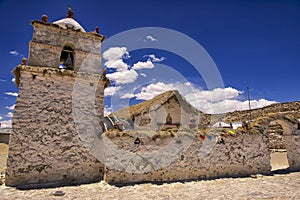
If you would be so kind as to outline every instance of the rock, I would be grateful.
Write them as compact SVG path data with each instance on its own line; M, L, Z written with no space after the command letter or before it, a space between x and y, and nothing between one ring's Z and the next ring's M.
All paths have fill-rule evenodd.
M65 192L61 190L58 190L54 192L53 191L52 195L57 196L64 196L65 194Z

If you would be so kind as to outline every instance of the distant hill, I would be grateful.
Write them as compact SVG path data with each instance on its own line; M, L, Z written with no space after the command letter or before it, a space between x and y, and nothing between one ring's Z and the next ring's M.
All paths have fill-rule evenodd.
M283 114L290 117L298 119L300 119L300 101L294 101L296 102L278 103L272 104L268 106L251 110L251 115L252 119L255 119L262 116L267 115L274 113L279 114ZM245 110L243 111L237 111L226 113L224 120L224 121L231 122L247 120L251 119L250 118L250 112L249 110Z

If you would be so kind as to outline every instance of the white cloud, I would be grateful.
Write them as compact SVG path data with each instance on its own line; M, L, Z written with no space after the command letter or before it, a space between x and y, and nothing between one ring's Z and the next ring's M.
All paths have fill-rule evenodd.
M149 54L151 55L146 55L142 57L149 57L149 59L153 62L160 62L166 59L165 57L158 58L153 54Z
M127 93L123 95L119 98L125 99L127 98L131 98L135 97L135 95L131 93Z
M130 57L129 56L129 52L128 52L126 47L111 47L103 53L103 58L108 61L105 62L105 66L109 68L113 68L117 70L118 71L124 71L128 69L130 67L121 59L126 58Z
M5 121L0 121L1 125L1 128L11 128L12 126L12 121L10 120L3 120Z
M13 113L12 112L8 112L6 115L6 117L11 117L9 118L13 117Z
M157 41L157 39L150 35L148 35L147 37L146 35L146 40L153 41L151 42L156 41Z
M20 54L18 51L14 50L13 50L9 52L11 55L15 56L19 56Z
M11 96L13 96L17 97L18 95L18 93L14 92L5 92L4 94Z
M200 104L199 105L198 109L203 111L207 113L213 114L217 114L221 113L230 112L238 110L248 110L249 108L249 102L247 101L242 101L230 99L226 100L224 100L219 102L211 103L213 102L204 101ZM273 104L274 103L278 103L275 101L271 101L263 99L259 99L261 100L252 100L250 101L251 107L252 109L259 108L269 105Z
M122 84L131 83L135 81L137 79L138 75L136 71L132 69L131 70L123 71L119 71L109 74L105 75L112 81L113 81L117 84Z
M162 82L158 82L158 83L148 85L148 86L142 88L140 93L136 94L135 95L137 99L144 100L148 100L159 94L169 90L173 90L176 89L172 83L170 84L166 84Z
M140 73L140 76L144 77L148 76L144 73Z
M112 113L113 110L112 107L105 106L104 109L104 116L108 116L111 112Z
M111 86L106 88L105 87L104 94L105 92L105 96L111 96L115 94L121 87L120 86L114 87L116 86Z
M1 79L0 78L0 82L5 82L7 80Z
M11 106L6 106L5 108L9 109L10 110L14 110L15 106L15 104ZM0 118L0 120L1 120L1 119Z
M190 102L193 106L206 113L215 114L229 112L237 110L244 110L248 109L248 100L244 101L238 100L243 92L231 87L223 88L217 88L213 90L203 90L200 88L198 88L189 82L181 83L179 82L166 84L162 82L157 83L148 85L142 88L140 93L134 94L137 99L142 100L148 100L159 94L169 90L178 90L181 95L185 97L188 102ZM256 108L260 108L278 102L262 99L254 100L250 101L252 109ZM122 98L132 98L133 94L127 94L122 96Z
M132 69L136 70L145 69L150 69L154 68L154 67L153 63L149 60L145 62L138 61L140 62L135 63L132 68Z
M4 119L2 118L4 117L0 116L0 120Z
M12 78L11 81L14 82L15 82L15 78Z
M112 47L110 48L103 53L103 58L106 60L117 60L125 57L129 57L129 54L126 47Z
M239 91L231 87L226 87L228 88L216 88L212 90L200 90L196 89L195 92L195 93L189 95L193 96L197 96L197 99L206 100L212 102L216 102L221 101L225 99L232 99L237 97L244 92L240 91Z
M122 60L120 59L116 60L111 60L106 62L105 65L109 68L113 68L117 70L118 71L123 71L127 70L129 66Z

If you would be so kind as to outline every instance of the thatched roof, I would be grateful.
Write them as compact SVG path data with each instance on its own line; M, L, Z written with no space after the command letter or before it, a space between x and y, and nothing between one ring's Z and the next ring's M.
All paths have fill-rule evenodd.
M109 115L113 116L117 116L119 118L123 118L125 119L133 116L137 116L158 109L165 104L172 98L175 98L179 103L181 107L182 108L188 112L195 113L193 114L197 114L201 111L198 110L194 107L188 102L186 100L177 90L172 90L160 94L156 96L151 99L138 104L123 108Z

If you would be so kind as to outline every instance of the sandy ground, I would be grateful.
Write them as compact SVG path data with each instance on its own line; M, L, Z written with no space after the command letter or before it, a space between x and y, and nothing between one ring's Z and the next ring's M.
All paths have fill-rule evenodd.
M244 178L228 178L203 181L194 181L182 183L166 183L161 185L151 184L139 184L131 186L116 187L108 184L103 181L99 183L81 185L46 189L26 190L18 190L14 188L3 185L0 186L0 200L13 199L128 199L132 200L139 199L187 199L191 200L202 199L300 199L300 192L299 188L300 182L300 172L289 172L285 170L275 171L273 176L256 176ZM288 166L286 156L286 152L273 152L271 158L272 170L284 169ZM7 146L0 144L0 152L1 158L0 167L5 166L3 161L6 161L7 153ZM55 191L61 191L65 194L62 196L54 196Z
M8 145L1 143L0 144L0 173L3 172L6 166L6 163L8 151Z

